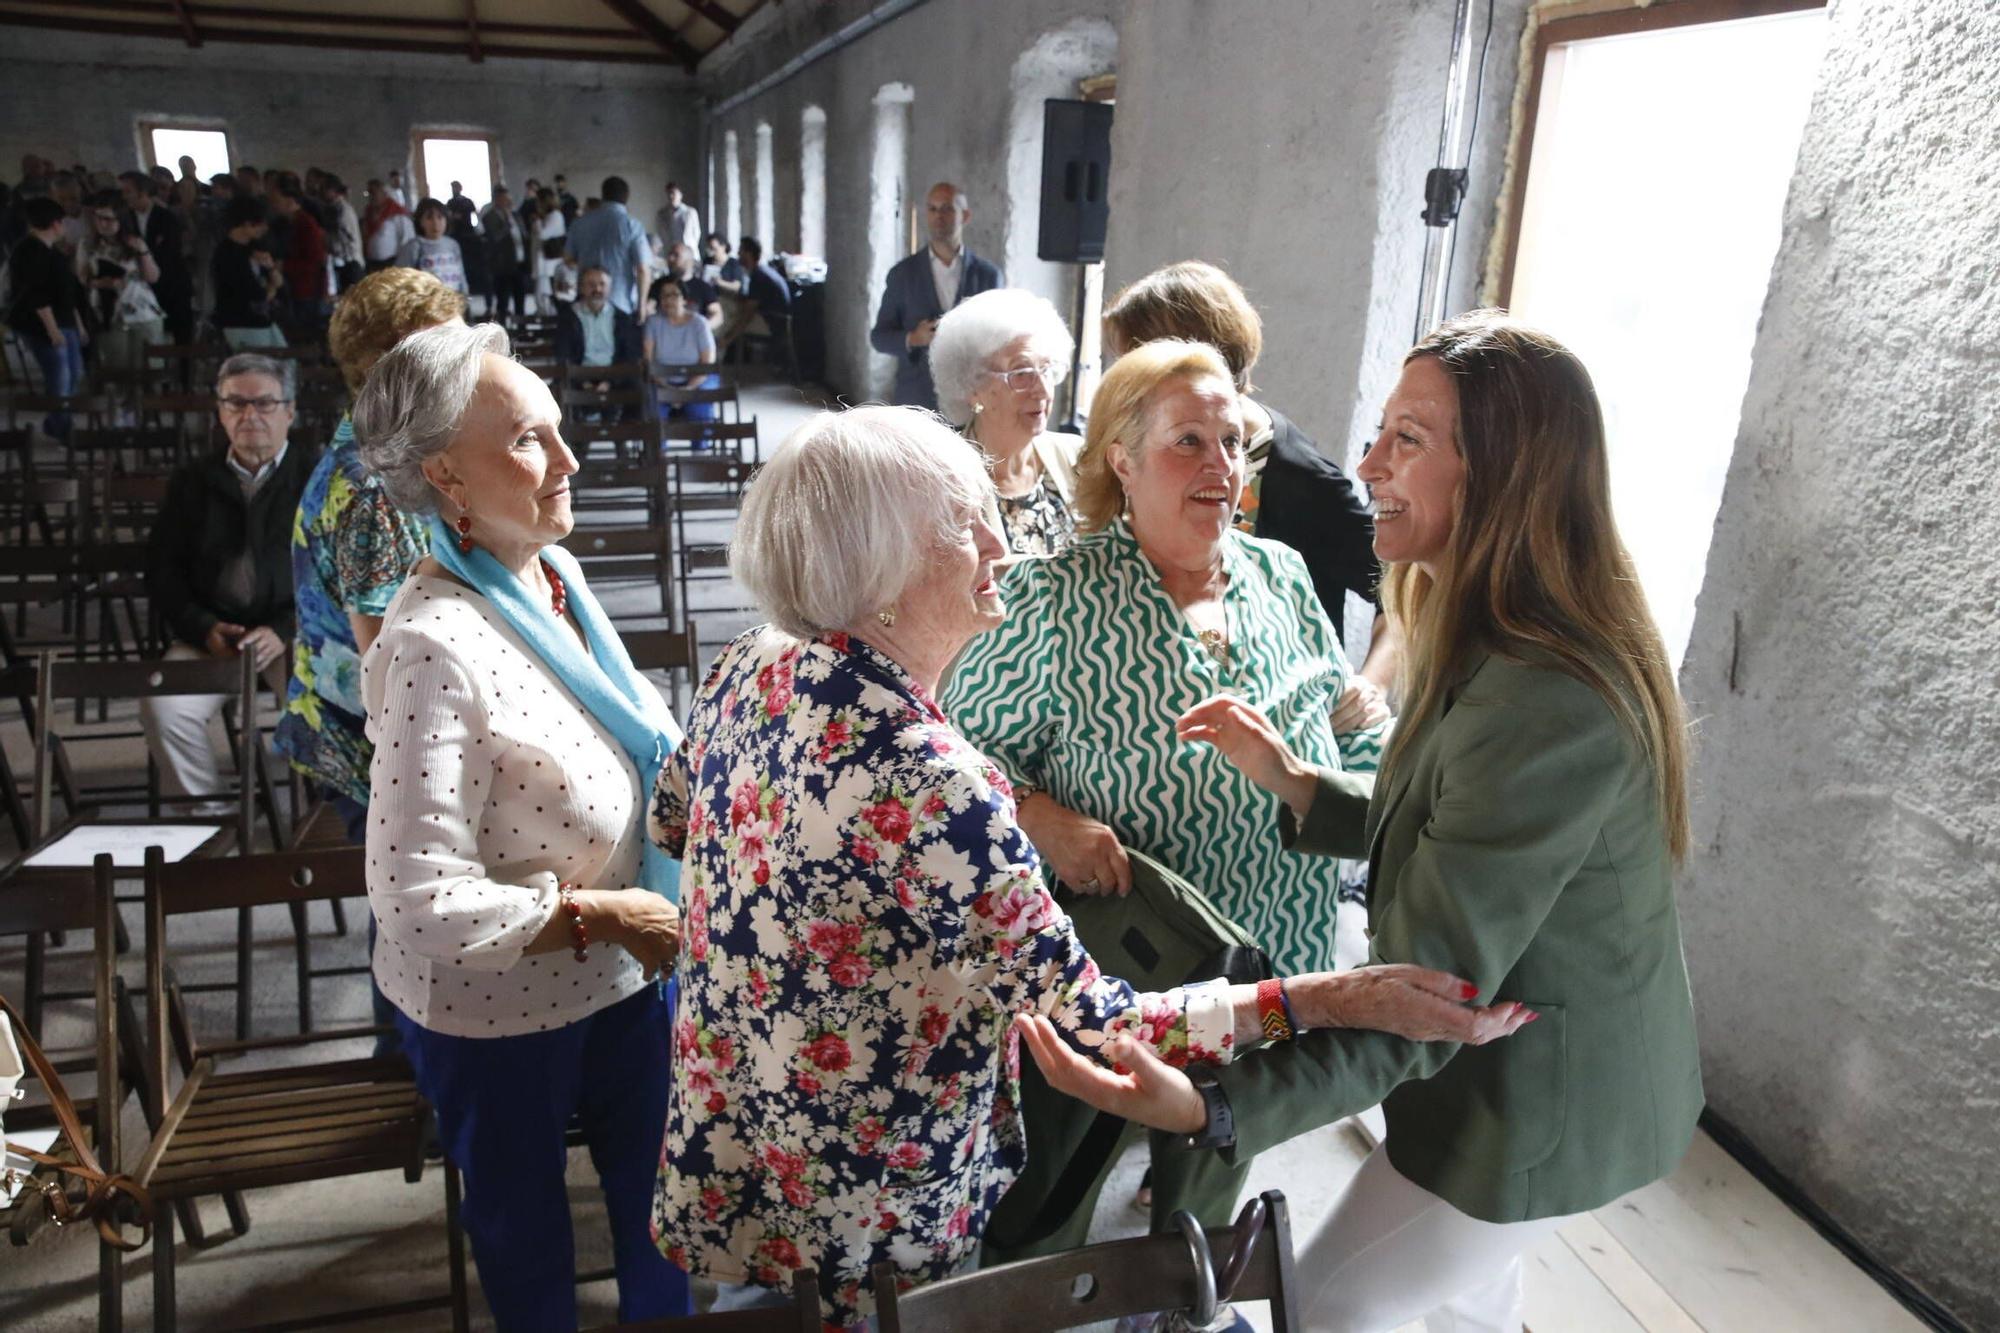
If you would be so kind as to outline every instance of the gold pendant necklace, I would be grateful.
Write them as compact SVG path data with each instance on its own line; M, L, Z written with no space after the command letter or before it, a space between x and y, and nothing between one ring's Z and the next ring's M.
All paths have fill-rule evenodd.
M1198 630L1197 638L1200 645L1217 665L1226 668L1231 664L1231 644L1226 631L1215 629Z

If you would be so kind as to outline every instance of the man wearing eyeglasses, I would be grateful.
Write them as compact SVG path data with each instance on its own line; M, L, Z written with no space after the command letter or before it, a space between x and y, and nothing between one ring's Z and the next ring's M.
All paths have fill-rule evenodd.
M239 353L223 362L216 380L217 415L228 448L183 464L174 474L150 538L147 574L149 595L171 637L167 659L234 658L247 652L283 697L282 662L295 624L289 545L294 515L316 459L310 447L291 448L287 437L294 418L292 365L257 353ZM142 721L168 797L197 798L194 814L227 814L228 802L214 799L222 789L221 767L207 728L226 700L224 695L167 697L142 701Z

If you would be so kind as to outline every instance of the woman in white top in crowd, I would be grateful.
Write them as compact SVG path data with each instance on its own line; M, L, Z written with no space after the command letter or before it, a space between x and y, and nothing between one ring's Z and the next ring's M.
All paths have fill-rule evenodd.
M559 410L541 379L511 359L501 326L448 324L410 335L373 367L352 413L362 458L400 507L427 515L433 552L412 567L363 663L363 697L374 751L367 832L367 889L380 928L372 963L423 1093L434 1107L445 1151L465 1176L464 1220L487 1299L500 1329L557 1330L576 1327L573 1248L565 1183L564 1126L579 1118L604 1188L618 1274L621 1322L689 1313L687 1279L650 1244L649 1206L668 1100L672 992L649 979L671 968L679 944L678 867L648 845L642 821L654 776L681 736L657 690L636 671L560 541L573 527L568 481L578 465L559 434Z
M416 209L416 235L401 246L396 257L396 265L416 268L431 274L453 291L465 294L469 292L463 253L459 242L447 234L451 217L442 203L434 198L425 198Z
M1000 530L1013 556L1057 555L1074 541L1078 531L1073 509L1075 467L1083 442L1079 436L1047 430L1055 388L1066 374L1075 345L1061 317L1049 301L1025 290L1000 288L961 300L939 323L929 356L940 412L987 455L997 495L988 521Z
M574 283L566 296L555 291L557 272L564 264L563 254L567 223L554 190L542 188L535 195L536 213L531 226L531 241L536 257L534 261L536 305L537 315L554 315L556 301L574 300Z

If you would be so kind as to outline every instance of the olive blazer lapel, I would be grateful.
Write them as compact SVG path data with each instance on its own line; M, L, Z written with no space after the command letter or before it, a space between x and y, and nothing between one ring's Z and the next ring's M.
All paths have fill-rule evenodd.
M1400 755L1386 793L1378 792L1379 799L1370 804L1367 829L1370 868L1368 895L1372 906L1375 884L1381 881L1382 843L1384 832L1392 823L1417 775L1433 768L1438 723L1449 712L1459 696L1490 658L1490 653L1482 650L1474 653L1446 691L1435 717L1416 721L1422 730L1411 749Z

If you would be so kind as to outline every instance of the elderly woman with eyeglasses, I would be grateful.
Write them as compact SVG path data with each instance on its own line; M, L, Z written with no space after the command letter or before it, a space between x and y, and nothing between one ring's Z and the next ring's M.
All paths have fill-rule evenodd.
M934 700L940 675L968 643L1013 615L995 572L1007 552L987 519L992 485L978 457L927 412L881 406L813 417L783 442L745 495L730 566L775 623L746 632L722 651L690 710L690 741L662 768L650 824L661 850L684 861L686 929L670 1111L654 1222L659 1243L676 1262L725 1284L718 1310L764 1304L803 1266L818 1270L824 1323L850 1329L868 1317L870 1268L886 1260L905 1282L942 1278L973 1260L988 1218L1025 1161L1011 1015L1044 1015L1081 1051L1135 1039L1173 1063L1219 1062L1260 1035L1263 1006L1286 995L1301 1027L1356 1025L1487 1041L1526 1021L1512 1010L1462 1008L1463 984L1439 973L1321 973L1263 987L1212 985L1145 994L1101 972L1048 892L1003 773L957 732Z
M399 507L425 515L431 546L390 601L362 667L362 696L372 753L366 834L368 899L379 926L372 973L391 1004L418 1087L434 1109L444 1150L465 1177L464 1223L492 1313L500 1329L563 1330L577 1327L564 1130L579 1123L603 1185L624 1323L689 1313L687 1278L652 1247L649 1232L651 1189L667 1107L671 996L651 979L677 955L679 867L648 846L641 823L654 776L681 736L657 689L637 671L560 541L573 527L569 482L578 465L559 432L559 409L540 378L510 358L500 325L451 322L410 334L371 369L351 415L363 460Z
M1134 879L1128 848L1144 853L1194 885L1265 950L1281 973L1333 967L1338 863L1289 857L1266 833L1280 803L1209 750L1180 743L1175 720L1201 699L1226 691L1261 709L1294 746L1331 771L1373 765L1383 738L1380 728L1338 734L1331 717L1352 673L1300 557L1292 548L1241 534L1234 522L1245 481L1246 425L1237 386L1223 357L1207 344L1165 339L1127 351L1099 385L1078 470L1077 515L1084 537L1052 559L1023 561L1006 572L1007 623L970 644L946 688L945 707L967 737L1008 774L1020 801L1020 823L1057 879L1077 894L1129 893ZM1212 1226L1229 1222L1248 1161L1231 1170L1215 1158L1186 1173L1183 1162L1155 1159L1163 1169L1151 1203L1157 1228L1185 1205ZM1091 1189L1055 1236L1080 1237L1095 1195ZM1057 1097L1033 1083L1024 1110L1035 1152L1036 1102ZM1117 943L1085 932L1084 944L1108 953ZM1003 1226L989 1252L1009 1255ZM1020 1234L1021 1247L1047 1238Z
M1022 290L1003 288L974 295L955 306L938 325L929 354L940 413L981 450L989 462L995 488L994 503L988 514L1013 556L1050 556L1066 548L1077 536L1074 502L1076 461L1083 442L1078 436L1047 430L1054 390L1064 377L1075 345L1059 314L1046 299Z

